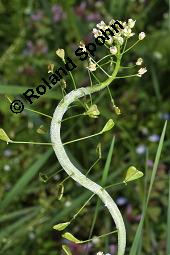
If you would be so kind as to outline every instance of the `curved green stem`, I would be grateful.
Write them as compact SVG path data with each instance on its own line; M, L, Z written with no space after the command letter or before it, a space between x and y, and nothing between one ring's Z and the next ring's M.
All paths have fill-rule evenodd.
M111 84L115 78L117 74L120 67L121 57L120 53L119 53L115 67L115 68L111 76L107 80L103 82L98 85L91 87L82 87L78 89L72 91L63 98L65 99L61 101L54 112L53 117L51 124L51 139L55 153L62 167L67 173L68 175L72 175L72 178L78 183L98 196L103 202L108 209L112 217L115 222L118 233L118 250L117 255L124 255L125 251L126 241L126 232L125 227L122 216L116 204L106 190L96 183L87 178L70 160L64 148L64 146L61 140L61 124L63 116L68 109L71 103L82 97L86 96L99 91L105 88Z

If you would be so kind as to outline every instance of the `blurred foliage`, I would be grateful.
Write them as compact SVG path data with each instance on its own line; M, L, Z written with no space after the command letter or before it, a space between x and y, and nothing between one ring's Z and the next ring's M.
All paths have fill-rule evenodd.
M113 118L116 124L113 131L102 136L71 145L67 147L69 155L75 164L85 173L96 159L96 147L98 142L102 142L102 159L91 172L89 177L99 182L102 174L113 133L116 136L108 184L115 183L121 181L128 166L132 164L142 171L146 170L145 175L149 178L159 139L165 119L170 120L170 88L169 84L170 66L170 17L168 13L168 0L157 1L133 0L78 1L74 0L60 1L52 0L28 1L14 0L10 1L0 0L0 99L0 125L9 135L11 139L27 141L35 141L48 142L50 138L49 133L41 134L36 132L41 125L49 131L50 122L47 118L25 111L19 115L13 114L10 110L5 94L12 98L16 97L30 87L35 87L40 84L42 77L48 77L48 63L54 63L56 68L63 64L56 58L55 51L59 48L64 48L67 55L74 59L78 67L73 73L78 87L89 85L89 80L84 67L85 63L77 60L73 54L81 39L87 43L93 41L91 31L100 20L108 21L112 18L123 20L130 18L136 19L136 32L145 31L147 35L146 40L126 56L125 63L135 62L138 57L142 57L148 70L146 77L118 80L110 87L116 104L120 107L122 114L117 117L113 110L106 90L93 98L101 113L101 117L95 120L84 117L67 121L63 126L63 140L68 140L94 133L99 130L109 118ZM10 145L0 142L0 244L0 254L10 255L15 254L50 255L61 254L61 245L63 241L60 234L52 229L52 225L68 220L87 199L90 193L77 185L70 179L66 182L64 196L61 201L57 201L57 184L67 176L64 172L56 174L60 167L52 150L46 147L29 145ZM168 190L168 171L170 164L169 150L170 146L170 129L168 125L164 146L145 224L141 254L153 254L164 255L166 244L166 229ZM146 177L123 188L121 187L110 190L112 196L116 198L124 217L126 223L128 236L128 246L127 251L129 251L140 217L146 184ZM76 220L71 229L81 240L88 238L97 200L93 200ZM33 104L30 108L52 115L55 108L61 97L60 87L56 86L52 91L43 96ZM93 234L98 235L113 230L113 225L102 204L98 210L102 217L98 217ZM114 255L114 245L115 241L112 237L108 239L103 239L97 244L91 244L90 255L105 248L107 252L110 248L110 253ZM74 246L69 245L74 254L84 254L84 247ZM96 59L101 58L106 52L101 46L96 53ZM73 89L71 79L66 75L67 92ZM68 116L79 113L79 110L73 108L69 111ZM42 175L46 177L43 181Z

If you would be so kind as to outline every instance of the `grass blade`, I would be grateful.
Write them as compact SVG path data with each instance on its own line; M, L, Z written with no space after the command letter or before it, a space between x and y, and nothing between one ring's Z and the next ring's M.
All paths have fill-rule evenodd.
M167 125L167 121L166 121L162 132L158 147L156 155L152 172L151 179L149 187L149 191L148 192L146 201L144 205L141 219L137 229L133 243L130 251L129 255L136 255L140 244L140 241L142 237L142 233L144 221L148 204L150 198L151 192L155 178L159 162L162 149L165 135Z
M167 225L167 255L169 255L170 253L170 172L169 175L169 191L168 206L168 210Z
M0 204L0 210L4 210L13 200L18 194L22 194L22 192L29 182L35 175L40 169L43 165L48 159L50 156L52 152L52 149L49 149L42 157L41 155L37 161L24 173L11 190L6 196L4 199Z

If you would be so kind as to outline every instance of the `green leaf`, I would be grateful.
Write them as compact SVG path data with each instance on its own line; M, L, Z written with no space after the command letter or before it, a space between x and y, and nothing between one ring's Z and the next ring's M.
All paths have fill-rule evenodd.
M7 145L10 141L11 143L11 140L3 129L0 129L0 140L7 142Z
M137 170L134 166L130 166L127 171L124 181L124 183L126 183L140 178L144 175L143 172Z
M112 129L113 128L115 124L113 120L111 119L109 119L107 123L105 125L101 132L102 133L106 132Z
M61 223L53 226L53 229L60 231L64 230L70 223L71 222L64 222L66 223Z
M81 243L83 242L74 237L71 233L67 232L62 235L64 238L77 244L80 243Z
M71 251L69 247L65 245L62 245L62 247L63 251L67 254L65 255L72 255Z

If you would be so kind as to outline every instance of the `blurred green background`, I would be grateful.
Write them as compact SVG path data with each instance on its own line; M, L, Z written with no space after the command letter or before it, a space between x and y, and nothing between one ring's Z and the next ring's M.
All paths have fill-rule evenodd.
M160 137L165 120L170 120L170 20L168 0L128 0L82 1L71 0L59 1L50 0L28 1L14 0L10 1L0 0L0 125L14 140L49 142L50 138L49 131L50 123L49 119L27 111L20 114L15 114L10 111L9 103L5 95L13 99L24 92L29 88L39 85L42 77L48 77L48 63L54 63L56 67L60 67L61 63L54 52L59 48L64 48L67 56L77 61L74 52L81 40L92 42L92 29L102 20L108 21L112 19L126 20L130 18L136 20L135 33L144 31L147 35L145 40L126 55L125 63L134 63L139 56L143 58L148 71L143 78L119 79L110 87L116 104L120 107L122 114L117 117L112 108L107 91L94 95L93 99L97 104L101 114L99 119L89 119L85 117L69 120L63 124L63 140L66 141L92 134L100 130L109 118L113 118L116 124L114 130L98 137L67 146L68 154L75 164L85 173L97 158L96 147L100 141L102 145L102 159L89 174L90 178L100 183L104 167L110 172L105 185L121 182L129 165L134 165L140 170L145 172L145 177L126 186L119 186L108 190L117 203L123 215L127 229L127 253L128 255L138 225L140 220L145 193L151 173ZM57 184L68 176L63 172L57 173L60 167L51 148L47 146L23 145L10 145L0 142L0 254L11 255L53 255L62 254L61 244L65 242L62 238L61 233L51 229L54 224L67 221L71 218L89 197L90 193L70 179L64 183L65 189L63 198L59 201L57 197ZM169 151L170 147L170 131L168 126L164 144L156 178L154 184L144 226L141 246L139 254L153 254L166 255L168 191L168 174L170 163ZM68 230L81 240L87 239L91 228L96 206L97 199L95 197L76 219ZM51 115L62 96L60 85L56 87L31 105L32 109ZM114 230L114 224L104 205L100 204L98 210L98 214L93 231L93 235L99 235ZM96 243L91 242L88 248L88 254L96 254L99 250L116 254L117 239L111 236L100 240ZM78 61L78 68L72 72L78 87L89 85L89 80L83 62ZM80 255L85 254L86 245L75 245L68 243L74 255ZM65 76L67 93L74 88L70 77ZM104 56L104 50L101 46L96 53L96 60ZM73 108L68 114L69 117L82 111ZM41 134L37 130L41 125L48 131ZM114 146L111 142L115 135ZM108 155L109 148L112 153Z

